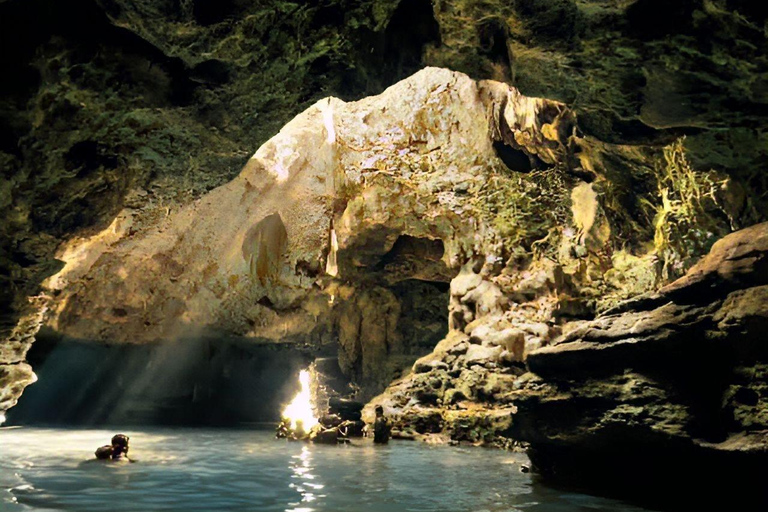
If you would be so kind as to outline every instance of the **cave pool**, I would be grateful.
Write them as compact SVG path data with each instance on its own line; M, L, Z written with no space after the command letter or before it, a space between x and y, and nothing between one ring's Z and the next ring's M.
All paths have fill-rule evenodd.
M617 501L542 486L529 474L520 472L520 464L529 463L524 454L474 447L435 446L413 441L394 441L386 446L376 446L363 440L347 446L314 445L274 439L270 431L176 428L136 428L125 431L131 438L131 456L140 461L133 464L84 462L117 431L20 427L0 429L0 511L121 511L140 512L168 511L341 512L413 512L588 511L638 511L643 509Z

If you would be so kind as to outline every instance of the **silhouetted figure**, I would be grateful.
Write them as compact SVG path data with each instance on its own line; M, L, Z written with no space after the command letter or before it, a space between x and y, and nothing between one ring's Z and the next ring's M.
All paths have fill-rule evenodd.
M291 435L290 420L282 419L276 430L276 438L281 439L289 437Z
M129 445L129 437L122 434L116 434L111 441L111 445L107 445L100 447L96 450L95 455L98 460L126 460L131 462L135 462L128 457Z
M296 426L293 430L291 434L291 439L296 440L302 440L306 438L308 434L305 430L304 425L302 420L296 420Z
M111 445L107 445L100 447L96 450L95 455L97 459L102 460L109 460L112 458L113 448Z
M374 443L379 444L385 444L389 441L391 430L391 426L383 414L383 407L379 405L375 409L376 417L374 423Z
M122 459L128 459L129 443L129 437L125 435L121 434L117 434L112 438L111 442L113 450L112 457L113 460Z

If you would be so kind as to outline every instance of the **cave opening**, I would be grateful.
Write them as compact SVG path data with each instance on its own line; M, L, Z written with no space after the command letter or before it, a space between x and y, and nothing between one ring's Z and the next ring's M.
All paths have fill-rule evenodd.
M430 44L439 45L441 41L439 24L435 18L431 0L400 1L385 31L384 62L388 64L392 83L418 70L422 65L422 58L425 47Z
M359 35L361 52L359 56L360 61L358 65L366 70L363 74L371 83L365 84L364 88L370 91L380 91L424 67L424 53L429 46L439 47L442 43L440 26L435 16L431 0L404 0L399 2L384 30L379 32L365 30ZM353 81L358 78L350 77Z
M17 406L8 411L8 422L12 425L71 425L76 426L137 425L224 426L273 424L279 420L280 411L296 392L299 372L311 365L316 355L304 350L247 343L237 339L205 336L148 344L106 344L62 338L54 333L42 331L27 357L39 380L26 389Z

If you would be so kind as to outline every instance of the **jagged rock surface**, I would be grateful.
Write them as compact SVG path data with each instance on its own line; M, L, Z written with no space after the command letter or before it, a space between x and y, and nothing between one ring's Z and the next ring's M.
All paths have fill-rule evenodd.
M557 339L554 344L529 354L528 367L535 374L515 396L516 412L510 434L531 444L532 460L544 475L565 480L629 487L647 484L670 489L677 474L691 477L702 496L716 495L707 486L732 486L742 503L768 503L761 476L768 472L768 349L764 335L768 325L768 224L761 224L731 234L716 243L709 254L681 278L652 295L628 303L619 312L602 316ZM626 462L626 468L618 475L613 468ZM723 468L722 474L712 474L712 468Z
M261 147L236 179L161 220L156 228L136 228L134 210L126 209L100 234L72 241L58 253L65 267L45 284L49 290L45 331L48 335L116 343L146 343L191 336L234 336L250 342L291 344L326 353L336 351L343 371L361 386L363 398L381 390L418 356L429 352L450 328L468 336L466 377L473 381L480 366L509 377L518 373L526 354L557 335L561 323L588 314L638 290L649 290L663 275L654 252L611 256L612 230L597 183L585 183L574 169L577 154L587 151L598 156L617 149L580 135L574 114L561 103L526 97L501 82L475 82L462 74L429 67L377 96L349 104L333 97L316 103ZM641 281L618 281L628 257ZM493 396L500 385L490 384L484 396ZM468 388L464 398L475 398Z
M573 117L562 104L524 97L498 81L477 83L459 73L429 67L379 95L349 104L333 98L319 101L258 150L238 178L166 218L156 229L135 233L130 210L123 212L105 232L76 242L60 253L66 267L46 283L53 295L45 329L71 338L126 343L149 343L210 332L238 336L255 343L290 343L338 352L341 369L363 387L363 396L379 391L416 357L429 351L446 333L447 284L468 258L498 266L510 257L511 246L502 242L501 231L514 229L517 243L531 243L568 210L568 183L580 181L566 174L573 137ZM553 210L530 213L541 217L542 227L500 225L492 204L520 199L537 184L552 184L552 189L536 192ZM498 156L494 144L516 149L523 158L536 158L550 169L536 176L510 171Z
M251 151L302 110L328 94L350 100L378 92L427 64L514 84L523 94L554 99L570 104L580 118L580 130L600 141L618 144L605 154L585 149L579 157L580 172L610 177L603 185L605 214L620 226L621 245L635 246L655 228L650 219L659 213L670 277L678 276L724 232L717 208L678 208L693 199L675 181L688 175L679 156L697 172L699 190L722 187L724 178L732 178L717 201L724 207L727 227L736 228L765 220L765 133L766 9L749 0L691 0L666 4L651 0L517 0L513 1L335 0L302 2L230 0L129 0L6 0L0 3L0 43L15 50L0 57L6 79L0 87L0 163L5 177L0 186L0 204L7 213L0 222L0 334L4 339L30 308L26 297L38 294L41 280L59 270L55 249L74 235L88 235L110 224L122 207L134 209L134 230L156 225L166 215L236 176ZM675 153L665 154L661 148L686 135ZM698 235L682 242L692 228Z
M417 431L450 433L457 439L480 440L509 432L514 400L508 390L538 382L523 366L530 355L594 315L679 277L726 232L765 220L766 9L748 0L695 0L667 3L650 0L395 1L259 2L240 1L4 0L0 2L0 40L16 50L0 56L7 78L0 86L0 205L8 212L0 222L0 390L0 411L14 404L24 386L35 378L24 358L49 304L55 308L48 327L95 340L149 341L203 328L257 342L282 341L336 350L344 371L376 391L420 354L439 348L414 366L414 374L396 384L393 405L417 420ZM514 84L521 93L564 101L539 101L532 131L516 94L497 83L480 86L489 143L458 159L454 170L423 151L427 146L444 156L428 137L446 131L435 110L421 109L431 127L401 145L367 139L366 157L343 170L346 189L322 193L315 183L316 213L325 225L302 245L283 218L227 206L225 220L210 226L195 216L218 208L193 201L234 177L253 149L302 109L331 93L347 100L377 92L428 63ZM656 303L646 298L633 303L635 321L655 323L648 340L675 345L672 325L699 325L697 317L714 315L711 304L684 301L648 316ZM760 290L735 295L723 321L750 324ZM139 284L130 290L115 277L127 272L108 253L127 254L130 245L147 259L129 271ZM338 239L337 280L320 277L332 244L327 228L333 224ZM326 161L317 106L305 140L318 142L307 153ZM49 286L61 297L28 299L61 265L56 255L69 265ZM594 340L571 340L573 357L601 357ZM742 424L762 425L763 405L733 412ZM684 285L681 293L705 293L707 286ZM211 231L185 237L183 224ZM171 246L147 251L148 237ZM616 353L633 349L633 342L616 343ZM751 391L735 391L744 401L755 402ZM228 249L223 257L204 248L212 239L215 250ZM71 290L88 290L67 306ZM234 237L229 246L216 237Z
M517 323L452 331L433 353L417 361L410 375L395 383L372 403L384 405L401 430L424 435L437 434L456 440L499 442L499 437L525 443L537 470L551 480L587 486L602 492L633 495L651 501L666 493L664 505L690 505L690 492L703 501L727 502L732 498L714 490L730 486L744 507L768 502L761 480L768 470L768 353L764 333L768 327L768 224L764 223L728 235L715 244L710 252L683 277L653 293L629 301L590 321L580 322L558 337L539 336L552 342L525 355L526 368L503 356L510 346L522 353L533 332L529 325ZM695 483L691 488L680 480L680 474Z

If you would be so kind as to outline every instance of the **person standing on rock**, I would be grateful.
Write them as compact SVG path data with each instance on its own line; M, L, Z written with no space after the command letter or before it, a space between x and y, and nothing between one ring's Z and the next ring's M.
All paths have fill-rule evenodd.
M374 438L373 442L377 444L387 444L389 440L391 431L391 426L388 420L383 415L384 411L382 406L378 405L375 409L376 417L374 423Z

